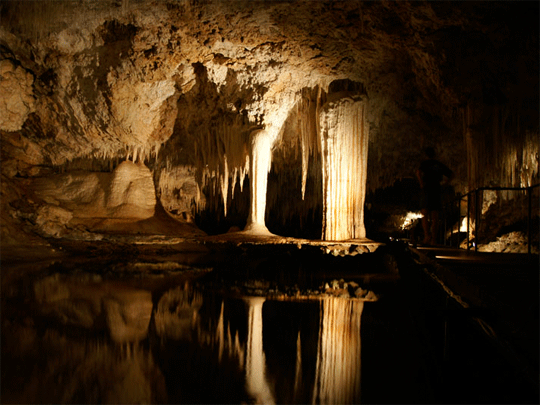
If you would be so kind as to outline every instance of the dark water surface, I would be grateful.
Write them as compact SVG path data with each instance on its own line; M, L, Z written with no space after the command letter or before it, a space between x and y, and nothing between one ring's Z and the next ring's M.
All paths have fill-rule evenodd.
M458 403L461 381L456 381L455 391L441 383L442 371L437 359L442 358L445 347L428 341L411 312L410 297L397 276L377 281L367 278L356 280L372 291L376 301L319 294L325 283L332 285L332 278L311 280L311 284L321 284L322 288L305 295L297 285L285 294L284 288L257 278L219 285L219 273L165 261L159 263L94 261L85 263L46 263L2 284L2 403L425 403L444 402L442 396ZM434 322L431 333L443 337L443 322ZM471 403L483 394L477 394L460 402Z

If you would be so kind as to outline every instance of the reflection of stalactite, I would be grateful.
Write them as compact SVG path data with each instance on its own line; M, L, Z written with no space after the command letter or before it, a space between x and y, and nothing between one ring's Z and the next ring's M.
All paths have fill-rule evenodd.
M275 402L269 386L266 379L266 372L265 355L263 349L263 328L262 309L265 298L259 297L251 297L245 299L249 306L248 321L248 337L246 363L246 383L248 392L252 395L257 403L271 404Z
M300 330L298 333L297 342L297 346L296 361L295 376L294 391L296 394L299 390L299 388L302 384L302 364L301 347L301 343Z
M213 335L213 343L218 346L218 359L220 363L226 350L228 356L238 359L238 363L239 365L243 364L245 355L245 350L240 343L238 333L235 334L233 339L231 334L230 323L226 323L227 327L225 333L225 323L224 312L225 302L222 302L220 313L215 335Z
M360 395L361 350L360 328L361 318L364 302L337 298L329 298L321 301L321 321L319 335L316 376L312 403L359 403Z

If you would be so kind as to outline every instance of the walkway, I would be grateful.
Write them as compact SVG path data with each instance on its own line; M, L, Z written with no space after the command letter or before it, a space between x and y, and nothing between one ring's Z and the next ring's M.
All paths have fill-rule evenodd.
M502 354L514 364L520 374L538 386L539 377L539 256L523 254L476 252L444 247L420 247L411 251L418 254L426 272L455 298L463 303L471 315L498 346Z

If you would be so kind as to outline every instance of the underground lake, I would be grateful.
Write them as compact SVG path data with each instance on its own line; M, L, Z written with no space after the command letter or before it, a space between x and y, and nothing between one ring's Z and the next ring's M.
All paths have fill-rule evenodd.
M381 248L376 253L351 257L337 257L304 249L274 248L266 255L263 247L249 247L225 257L218 252L174 255L88 254L83 258L20 264L2 276L2 403L445 403L525 402L535 395L513 375L512 370L464 317L448 316L454 305L444 291L406 264L407 260Z

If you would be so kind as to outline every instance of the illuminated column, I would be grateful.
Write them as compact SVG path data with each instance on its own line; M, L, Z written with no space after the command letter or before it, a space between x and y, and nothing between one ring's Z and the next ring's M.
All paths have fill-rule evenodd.
M323 178L323 225L322 240L339 240L359 238L365 238L364 213L368 143L368 127L365 121L365 108L366 100L357 96L353 97L346 96L335 100L330 100L323 106L319 115Z
M267 189L268 176L271 166L271 150L274 140L266 130L256 130L251 135L250 172L250 183L251 187L250 206L250 212L245 230L259 234L270 234L265 224L266 197Z
M266 372L265 355L263 349L263 328L262 309L265 298L261 297L249 297L244 299L249 306L248 319L248 335L246 365L246 387L257 403L267 404L271 404L275 403L273 396L266 380Z
M321 310L316 372L312 403L317 404L321 403L332 404L359 403L360 399L361 369L361 340L360 336L361 318L365 302L338 298L326 298L321 301Z

